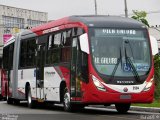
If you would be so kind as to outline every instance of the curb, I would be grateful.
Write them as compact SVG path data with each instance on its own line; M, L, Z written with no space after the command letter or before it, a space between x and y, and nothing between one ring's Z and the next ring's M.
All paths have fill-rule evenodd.
M149 112L160 113L160 108L152 107L143 107L135 106L131 106L130 110L137 111Z
M143 107L135 106L131 106L130 109L130 111L136 111L147 112L160 113L160 108L150 107ZM108 106L98 105L90 105L91 107L102 108L112 109L116 109L115 106L115 105Z

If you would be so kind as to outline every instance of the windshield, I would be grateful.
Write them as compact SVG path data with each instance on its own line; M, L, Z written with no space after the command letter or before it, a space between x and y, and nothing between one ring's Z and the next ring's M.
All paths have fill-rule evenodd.
M90 28L89 31L91 47L92 59L92 61L97 71L102 74L110 76L127 77L138 76L145 75L149 72L151 64L151 60L149 42L146 30L132 29L118 29L98 28Z

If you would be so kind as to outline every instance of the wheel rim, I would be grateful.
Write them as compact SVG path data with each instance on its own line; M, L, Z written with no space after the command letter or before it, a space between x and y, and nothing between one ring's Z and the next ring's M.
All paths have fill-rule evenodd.
M28 103L30 106L31 102L31 94L29 90L28 97Z
M66 92L64 96L64 104L66 108L69 108L70 104L70 96L69 92Z

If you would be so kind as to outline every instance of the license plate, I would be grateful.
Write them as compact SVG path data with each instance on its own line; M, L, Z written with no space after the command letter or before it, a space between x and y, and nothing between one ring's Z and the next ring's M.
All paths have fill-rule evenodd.
M131 95L120 95L120 99L131 99Z

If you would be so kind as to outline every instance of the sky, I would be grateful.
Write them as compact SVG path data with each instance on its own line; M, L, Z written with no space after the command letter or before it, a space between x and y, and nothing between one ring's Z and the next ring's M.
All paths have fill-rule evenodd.
M0 0L0 4L16 7L21 8L33 10L37 11L46 12L48 13L48 19L51 20L55 20L64 17L72 15L91 15L95 14L94 4L94 0ZM151 13L147 15L147 19L149 23L151 26L160 25L160 0L127 0L127 2L128 14L131 15L132 14L132 10L147 11L145 12ZM124 0L97 0L97 11L99 15L124 15ZM156 12L158 13L153 13Z

